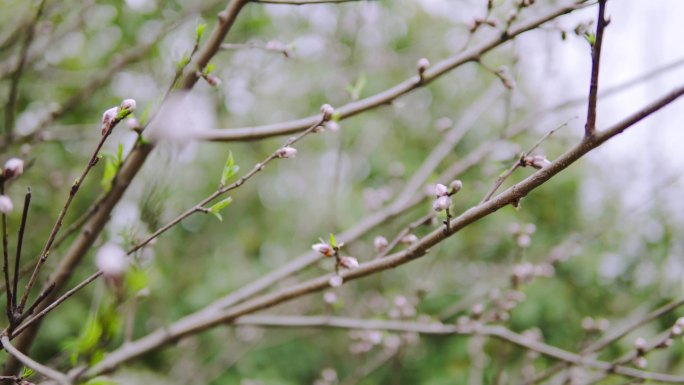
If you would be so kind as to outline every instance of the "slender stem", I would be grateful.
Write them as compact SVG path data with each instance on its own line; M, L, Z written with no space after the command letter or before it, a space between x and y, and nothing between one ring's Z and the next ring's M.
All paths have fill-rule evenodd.
M73 384L65 374L43 365L35 361L20 351L12 345L7 335L1 335L0 341L7 352L13 356L21 362L27 367L44 376L55 381L61 385L68 385Z
M368 2L379 1L377 0L249 0L254 3L271 4L275 4L298 5L319 4L334 3L357 2Z
M15 310L17 306L17 300L18 284L20 273L20 265L23 242L26 224L27 223L29 206L30 206L31 196L31 191L29 187L25 196L21 222L18 235L16 252L14 270L12 297L12 306Z
M587 119L585 127L585 136L590 137L595 134L596 128L596 121L597 99L599 74L600 58L603 36L605 27L608 23L604 16L605 14L606 0L599 0L599 5L598 18L595 39L592 45L592 64L587 115Z
M6 299L6 313L8 321L11 327L14 323L14 309L12 299L13 298L11 282L9 276L8 238L7 220L5 211L1 214L2 230L3 260L3 272L5 281ZM4 195L5 191L4 180L0 180L0 195Z

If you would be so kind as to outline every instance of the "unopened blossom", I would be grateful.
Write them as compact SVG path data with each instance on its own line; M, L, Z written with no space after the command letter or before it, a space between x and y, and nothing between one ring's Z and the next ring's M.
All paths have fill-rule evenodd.
M215 87L219 86L222 82L221 79L213 75L207 75L205 78L205 79L209 85Z
M463 185L462 181L457 179L458 180L455 180L450 183L451 193L453 194L457 193L462 189Z
M646 340L644 338L640 337L635 340L634 345L635 349L641 354L642 353L646 350L647 344Z
M340 128L340 125L335 121L328 121L324 123L324 127L328 129L332 132L338 132Z
M293 158L297 155L297 151L295 148L288 146L286 146L279 149L276 154L279 158Z
M635 366L641 369L645 369L648 365L648 362L646 358L642 356L637 356L639 357L635 357L633 362Z
M2 177L7 180L18 177L23 174L24 162L22 159L16 158L9 158L5 163L3 168Z
M317 252L327 257L331 257L334 253L334 249L329 244L325 243L320 243L312 245L312 249Z
M95 263L98 269L102 272L105 277L118 278L122 276L127 271L129 266L129 262L127 257L125 251L115 244L109 243L102 246L98 251L95 257Z
M443 211L447 209L451 206L451 198L447 195L443 195L445 196L441 196L434 201L432 207L434 211L439 212Z
M380 236L376 236L374 239L373 243L374 247L377 252L383 252L386 250L389 245L388 240L384 237Z
M140 130L141 126L142 127L138 119L134 118L128 118L126 122L126 126L130 129L135 131Z
M531 244L531 237L527 234L522 234L517 237L517 242L518 246L522 248L526 248L530 246Z
M418 238L415 234L408 234L401 239L401 242L405 244L411 245L418 242L419 239Z
M103 113L102 120L102 135L105 135L110 128L112 124L116 118L119 112L119 108L120 107L116 106L107 110Z
M523 163L525 166L529 166L533 167L537 169L541 169L551 164L551 163L545 156L541 155L536 155L534 156L528 156L523 159Z
M437 197L441 197L447 195L448 195L448 189L445 185L441 184L436 184L435 187L435 196Z
M329 121L332 117L335 111L333 107L329 104L325 104L321 106L320 111L322 112L324 121Z
M134 112L137 106L136 101L133 99L124 99L121 104L121 108L128 111L129 112Z
M418 73L422 76L423 74L430 65L430 63L428 59L426 58L422 58L417 61L417 67Z
M343 282L343 278L341 276L337 275L335 275L330 278L328 282L330 286L336 288L341 286Z
M339 259L339 265L344 268L349 269L354 269L359 267L359 263L357 259L353 257L348 256L344 256Z
M332 291L326 291L323 296L325 302L329 304L334 304L337 300L337 295Z
M11 198L10 198L6 195L0 195L0 213L4 213L5 214L11 212L13 209L13 204Z

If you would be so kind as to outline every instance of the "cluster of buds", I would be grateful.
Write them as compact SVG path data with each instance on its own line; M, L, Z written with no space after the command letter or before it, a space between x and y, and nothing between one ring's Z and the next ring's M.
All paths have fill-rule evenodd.
M368 352L376 346L382 344L383 340L383 333L378 330L352 330L349 332L349 336L353 342L350 345L349 349L352 354L360 354Z
M581 324L582 327L585 332L590 333L604 332L610 327L610 323L607 319L603 318L594 319L594 318L587 316L582 319Z
M316 252L326 257L334 257L336 261L336 270L342 268L351 270L359 267L359 263L356 258L349 256L341 256L339 252L340 248L344 245L343 243L335 244L331 235L331 240L332 244L321 241L322 242L312 245L312 249ZM330 278L329 283L331 287L339 287L343 282L343 278L337 274Z
M410 300L403 295L399 295L394 298L392 305L388 312L388 316L393 319L411 319L416 316L415 299Z
M511 227L511 232L515 239L517 244L521 248L528 248L531 244L531 235L536 232L536 227L534 224L530 223L522 225L515 223Z
M385 187L373 188L368 187L363 190L363 199L364 207L369 210L375 210L380 208L391 198L393 194L393 190L389 187Z
M511 284L513 288L517 288L522 284L530 281L537 277L552 277L555 273L555 268L549 263L534 264L526 262L513 265L511 277Z
M295 148L288 146L284 146L276 151L276 156L279 158L292 158L296 157L297 151Z
M545 156L541 155L536 155L532 156L522 156L520 163L523 167L532 167L536 169L542 169L550 165L551 163Z
M337 384L338 380L338 376L336 370L332 368L326 368L321 371L319 378L314 381L314 385L333 385Z
M489 292L490 309L485 316L481 317L487 322L504 322L510 320L510 313L521 303L527 298L523 292L515 290L507 290L502 293L499 289L495 289Z
M101 132L103 136L107 135L121 120L128 116L135 111L136 107L136 101L133 99L124 99L119 107L117 106L110 108L103 113L102 118L102 123Z
M442 184L435 185L434 191L436 199L433 202L432 207L434 211L439 212L449 209L452 203L451 196L455 194L460 191L463 186L461 180L455 180L451 182L449 187Z
M17 158L9 158L5 163L1 171L0 179L0 183L4 184L6 182L10 180L15 179L22 175L24 170L24 160ZM6 214L12 211L14 207L13 203L10 197L6 195L0 195L0 213Z

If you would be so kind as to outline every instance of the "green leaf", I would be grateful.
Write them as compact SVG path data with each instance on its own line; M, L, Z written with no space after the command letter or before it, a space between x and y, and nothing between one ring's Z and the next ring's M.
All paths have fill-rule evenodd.
M220 184L221 186L225 186L228 180L239 171L239 166L235 165L233 155L230 151L225 165L222 172Z
M181 71L189 64L190 60L190 59L187 54L184 53L180 60L176 63L176 67L177 71Z
M116 175L118 170L118 166L117 162L110 157L107 157L105 163L105 167L101 182L101 185L105 192L107 192L111 189L112 183Z
M206 24L205 23L201 23L197 25L196 30L196 41L198 41L199 42L203 35L206 28Z
M331 233L330 232L329 239L329 243L332 247L336 247L337 245L334 235Z
M204 74L205 76L210 74L215 68L215 64L214 63L209 63L205 68L204 70Z
M588 43L592 46L595 44L596 37L593 33L589 32L586 32L584 36Z
M123 156L123 144L119 144L117 153L117 157L116 162L117 168L122 164Z
M348 92L353 100L358 100L360 97L367 83L366 79L365 74L361 74L361 76L357 79L356 83L352 85L350 84L346 87Z
M34 370L31 369L26 367L23 367L21 375L21 378L27 378L31 376L35 373Z
M96 377L87 381L84 385L117 385L117 382L113 381L113 380L102 377Z
M209 208L209 213L213 214L214 215L221 221L223 220L222 215L221 217L220 211L229 205L232 201L232 197L229 197L225 199L220 201L213 205Z
M134 294L149 286L149 278L147 272L141 269L137 268L133 268L127 273L126 278L126 286L128 291Z
M332 116L331 119L333 121L340 121L342 117L341 113L339 111L335 111Z

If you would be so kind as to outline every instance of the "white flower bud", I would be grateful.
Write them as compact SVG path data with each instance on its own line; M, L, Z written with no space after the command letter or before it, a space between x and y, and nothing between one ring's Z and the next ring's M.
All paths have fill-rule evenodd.
M135 118L128 118L126 122L126 126L130 129L135 131L140 130L141 126L140 122Z
M455 180L450 183L450 187L452 191L452 195L453 194L457 193L462 189L463 185L462 181L457 179L458 180Z
M328 129L332 132L338 132L340 128L340 125L335 121L328 121L324 123L324 127Z
M417 243L419 240L417 236L413 234L408 234L401 239L401 242L405 244L410 245Z
M426 70L430 65L430 63L428 59L426 58L422 58L417 61L417 69L420 76L422 77L422 76Z
M112 123L117 116L119 111L119 107L112 107L104 112L102 118L102 135L105 135L110 128Z
M647 367L648 363L648 362L645 357L641 356L634 358L634 362L633 360L635 366L641 369L645 369Z
M384 252L387 248L389 245L388 240L384 237L380 236L376 236L373 241L374 247L377 252Z
M334 251L332 247L329 244L325 243L320 243L312 245L312 249L317 252L327 257L329 257L333 255Z
M279 149L276 154L279 158L293 158L297 155L297 151L295 148L288 146L286 146Z
M213 75L207 75L205 78L205 79L210 86L216 87L220 85L221 85L222 82L221 79Z
M136 101L133 99L124 99L121 104L121 108L131 112L135 111L136 107Z
M596 329L596 324L593 318L592 318L588 316L582 319L581 324L582 328L586 331L592 331Z
M343 278L341 276L337 275L335 275L330 278L328 282L330 286L336 288L341 286L343 282Z
M359 267L359 263L357 259L353 257L348 256L344 256L340 258L339 263L340 266L347 269L354 269Z
M439 198L440 197L447 195L448 195L448 189L445 185L441 184L436 184L435 187L435 196Z
M674 336L678 336L682 335L683 331L684 331L681 325L677 324L676 324L672 327L671 331L671 335Z
M645 350L647 345L646 339L640 337L636 339L634 343L634 346L638 353L642 354Z
M527 234L522 234L517 237L517 242L518 246L522 248L526 248L530 246L531 244L531 237Z
M6 195L0 195L0 213L6 214L12 211L13 209L13 204L11 199Z
M329 304L334 304L337 300L337 296L334 292L330 291L326 291L323 296L325 302Z
M325 104L321 106L320 111L322 112L324 121L329 121L332 117L335 111L333 107L329 104Z
M432 207L434 211L438 212L443 211L447 209L451 206L451 198L447 195L443 196L441 196L434 201Z
M484 312L484 305L480 303L476 303L478 304L473 305L471 309L471 314L473 318L479 318Z
M23 174L24 162L22 159L16 158L9 158L5 163L3 169L3 173L2 175L5 180L10 180L10 179L18 177Z
M533 167L537 169L541 169L551 164L551 163L545 156L541 155L536 155L534 156L528 156L523 159L523 163L525 166L529 166Z
M105 277L116 278L120 277L128 270L129 264L125 251L115 244L107 243L100 248L96 254L95 259L96 267L102 272Z

